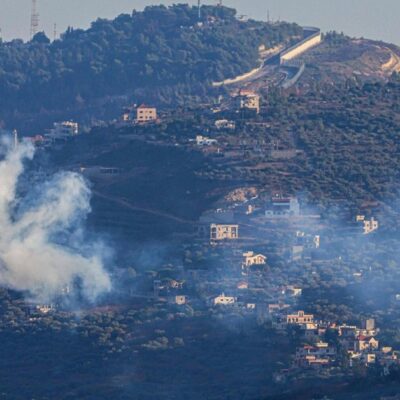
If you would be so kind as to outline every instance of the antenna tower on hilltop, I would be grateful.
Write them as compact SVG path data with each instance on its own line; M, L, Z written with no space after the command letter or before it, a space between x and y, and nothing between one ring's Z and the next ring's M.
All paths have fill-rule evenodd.
M39 25L39 14L37 11L37 0L32 0L31 18L30 35L31 39L33 38L38 31Z

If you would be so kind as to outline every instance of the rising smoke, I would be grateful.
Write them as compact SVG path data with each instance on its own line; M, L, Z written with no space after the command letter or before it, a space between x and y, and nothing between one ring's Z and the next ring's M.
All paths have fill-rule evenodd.
M35 195L18 195L18 183L24 171L24 161L31 160L34 155L34 147L28 142L21 143L15 149L4 138L0 144L0 151L4 154L0 166L0 285L12 289L25 292L35 301L48 302L60 295L65 288L72 288L79 284L80 295L90 301L95 301L99 295L110 290L111 286L110 278L103 267L102 246L98 244L90 244L83 238L82 222L90 210L90 191L84 180L80 175L73 173L58 174L39 188L31 188Z

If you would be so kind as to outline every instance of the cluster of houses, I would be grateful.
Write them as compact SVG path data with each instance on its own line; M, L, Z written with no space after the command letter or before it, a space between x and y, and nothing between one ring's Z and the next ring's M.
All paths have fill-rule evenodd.
M274 304L269 304L257 300L253 297L245 295L246 290L249 289L249 282L246 280L241 280L237 282L236 289L236 293L231 293L228 295L223 292L216 296L211 296L209 299L209 305L213 307L229 307L227 310L241 309L245 309L256 313L257 318L260 323L264 323L270 316L277 312L281 312L290 308L292 306L284 303L287 301L292 303L292 304L296 302L296 298L301 295L302 289L291 285L283 287L277 288L279 298L281 302Z
M208 211L200 217L198 231L199 236L210 240L211 244L224 243L240 239L239 231L241 221L246 222L246 226L251 223L250 219L258 218L258 221L272 222L296 220L302 217L300 203L296 197L284 196L280 194L274 194L269 201L265 203L264 207L251 202L246 203L246 207L242 207L235 205L227 209L220 209L213 211ZM305 250L318 249L320 246L320 236L302 232L299 232L296 242L293 248L293 259L298 259L302 257ZM303 216L305 221L308 218ZM200 137L202 141L205 139Z
M36 147L48 147L54 144L66 142L66 141L80 134L79 123L72 121L64 121L60 122L55 122L50 130L44 134L36 135L28 138ZM124 109L121 121L123 125L132 124L138 124L153 123L158 121L157 108L143 104L139 106L134 105L134 106ZM18 142L18 135L16 131L14 131L14 141Z
M339 333L339 341L342 348L346 350L350 360L350 366L361 364L366 365L366 366L376 364L384 368L387 372L391 366L400 365L400 352L394 350L390 347L381 345L379 341L376 337L379 332L375 325L375 321L372 319L363 322L363 326L360 328L356 326L341 326L337 328Z
M336 366L338 365L338 354L347 354L347 360L349 368L358 365L370 366L376 364L383 368L384 371L388 372L391 366L400 366L400 353L387 346L381 346L379 340L376 338L379 332L375 325L375 319L369 319L364 321L361 327L345 325L340 325L324 321L316 321L313 314L308 314L303 311L299 311L292 313L287 313L288 305L282 305L278 307L269 308L270 317L274 328L278 330L284 330L290 327L296 327L299 335L308 343L297 348L295 354L293 363L294 367L306 368L318 368ZM329 336L337 338L329 343L325 341L328 332L335 333Z
M241 89L241 90L234 92L231 99L231 106L235 114L239 114L241 116L252 117L258 115L260 112L260 97L255 91L245 90ZM234 119L217 119L214 124L216 129L219 131L234 131L236 128L236 123ZM199 146L215 146L219 142L215 139L201 135L197 135L195 139L190 140L190 142L195 142ZM132 118L129 113L126 114L126 120L131 120ZM141 122L139 118L139 114L136 113L136 121ZM217 112L221 111L218 107Z
M173 304L181 306L187 304L188 296L184 292L185 281L181 280L170 279L166 279L160 280L158 279L153 281L153 295L155 299L160 300L165 299L171 304Z
M326 366L331 364L335 359L337 354L336 349L332 346L325 342L320 341L312 345L306 345L298 348L296 351L294 363L297 367L304 368L312 368Z

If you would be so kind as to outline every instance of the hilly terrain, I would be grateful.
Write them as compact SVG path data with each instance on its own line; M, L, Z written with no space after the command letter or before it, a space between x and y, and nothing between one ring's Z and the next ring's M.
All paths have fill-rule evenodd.
M17 40L0 44L0 120L7 127L26 128L24 120L31 130L37 126L34 122L40 120L39 127L57 117L77 116L88 121L94 116L115 117L119 106L130 100L153 102L157 104L174 105L184 102L191 96L198 99L207 95L210 82L229 78L252 69L259 64L259 46L273 47L279 44L284 44L301 35L301 28L294 24L282 23L273 25L255 21L241 22L235 17L236 11L225 7L203 7L199 21L197 8L186 5L177 5L172 7L156 6L148 7L142 12L134 12L130 15L121 15L113 20L98 20L87 30L69 28L58 40L51 42L43 33L39 33L28 43Z
M18 186L17 197L10 206L18 211L5 222L12 224L23 211L24 196L40 198L41 183L67 171L87 189L76 219L80 222L76 230L61 221L61 232L43 229L59 208L45 208L35 240L52 240L54 252L66 246L67 255L88 254L92 237L111 283L112 289L91 301L83 297L80 273L46 305L14 286L0 286L0 399L34 399L246 400L251 399L284 400L301 399L374 400L399 394L400 360L400 100L399 49L394 45L363 39L355 39L333 32L322 35L322 42L284 64L278 52L304 39L304 30L296 24L242 20L231 8L202 6L200 21L196 7L176 5L170 7L156 6L111 20L96 20L88 30L70 29L59 40L51 42L40 32L28 43L17 41L0 44L0 118L4 127L19 126L24 134L42 132L56 120L74 118L82 124L82 132L50 141L30 137L37 150ZM120 118L124 108L143 100L157 107L157 118L142 123L133 117ZM24 261L36 282L52 283L56 278L28 257ZM29 218L21 233L23 249L37 243L28 236L37 215L27 206ZM237 233L223 238L212 236L214 223ZM68 190L77 190L72 184L63 189L60 203L70 211ZM259 100L259 108L244 106L239 100L246 95ZM321 347L320 361L302 355ZM9 150L14 154L26 145L15 141ZM2 168L5 181L16 169ZM57 192L50 192L49 199L57 204ZM69 270L56 262L62 276ZM0 264L0 278L9 268ZM298 79L286 86L282 85L296 75Z
M362 82L386 81L393 73L398 73L400 70L400 48L396 45L373 40L352 38L335 32L331 32L325 35L324 43L301 57L301 60L307 63L308 67L303 80L303 84L310 84L313 82L334 84L348 80L358 80Z
M138 238L148 236L158 238L179 232L193 233L194 227L203 212L220 204L224 206L231 193L252 188L260 195L279 190L289 193L301 193L308 201L329 212L329 208L339 203L344 213L361 209L367 204L382 204L390 209L394 207L399 191L399 153L398 137L400 130L397 100L400 96L400 80L395 75L387 82L340 84L333 87L329 83L321 84L317 90L309 90L304 94L272 92L264 102L259 121L238 121L235 132L220 132L214 128L215 116L200 115L203 109L166 118L162 124L127 128L107 127L94 129L90 134L78 137L59 150L50 155L51 164L63 169L78 170L82 167L87 168L101 166L119 168L121 172L118 177L93 180L94 200L94 220L98 226L119 229ZM198 147L192 143L197 132L207 132L218 141L218 147Z

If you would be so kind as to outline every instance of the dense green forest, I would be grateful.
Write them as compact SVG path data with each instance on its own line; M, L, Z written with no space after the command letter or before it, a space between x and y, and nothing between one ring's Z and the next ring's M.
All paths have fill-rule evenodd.
M113 20L99 19L87 30L69 28L58 41L50 42L43 32L39 33L28 43L17 40L0 44L0 121L28 112L36 112L87 106L93 100L125 95L140 100L174 103L182 93L204 95L211 81L231 77L255 67L259 59L258 45L274 46L301 34L301 28L294 24L270 24L253 21L242 22L237 19L235 10L224 7L202 7L201 23L198 22L198 8L185 5L176 5L171 7L157 6L148 7L142 12L121 15Z

